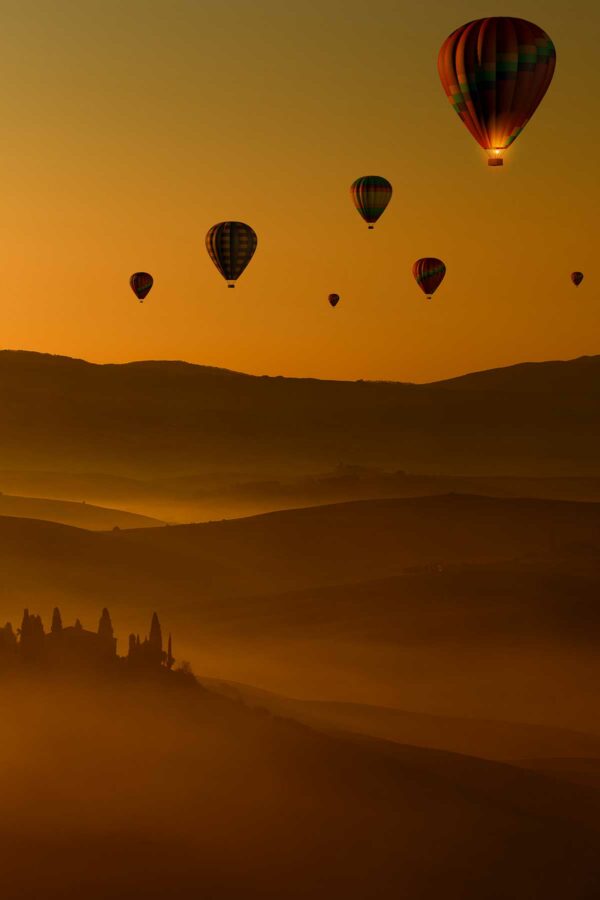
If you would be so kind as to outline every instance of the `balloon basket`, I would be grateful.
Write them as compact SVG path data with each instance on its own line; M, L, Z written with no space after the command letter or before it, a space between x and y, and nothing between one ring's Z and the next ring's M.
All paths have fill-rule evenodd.
M499 167L503 166L503 159L499 157L496 157L488 159L488 166L493 167Z
M230 288L235 288L235 284L228 284L227 287Z

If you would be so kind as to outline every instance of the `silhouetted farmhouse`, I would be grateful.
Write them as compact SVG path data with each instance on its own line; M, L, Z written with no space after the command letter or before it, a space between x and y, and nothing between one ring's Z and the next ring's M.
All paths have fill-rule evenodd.
M141 641L139 635L130 634L127 657L119 657L117 653L117 643L108 609L103 609L96 632L84 629L78 618L73 626L63 626L60 610L55 607L49 632L45 631L41 617L24 610L21 626L16 632L10 622L0 628L0 659L14 659L60 665L98 665L121 662L136 668L145 669L172 668L175 661L172 652L172 640L169 634L167 649L163 649L162 629L156 612L152 617L149 636Z

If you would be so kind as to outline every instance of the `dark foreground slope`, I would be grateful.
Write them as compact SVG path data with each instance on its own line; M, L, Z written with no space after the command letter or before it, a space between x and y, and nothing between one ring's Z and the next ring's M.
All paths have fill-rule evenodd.
M239 898L378 898L400 896L430 900L441 897L480 900L587 899L597 895L600 873L598 854L600 801L597 792L510 767L471 758L366 740L327 736L288 721L255 712L198 688L175 689L162 683L108 684L5 678L0 685L3 730L1 780L3 806L0 847L3 897L7 900L101 898L209 897L214 900Z
M327 381L261 377L175 362L153 362L100 366L73 359L31 353L3 351L0 355L0 405L4 413L0 468L38 469L140 476L232 470L267 474L270 479L280 473L330 468L340 462L386 465L418 472L508 474L600 474L600 440L598 417L600 389L600 357L516 366L429 385Z
M27 520L0 519L0 564L3 575L0 614L10 619L20 607L34 605L48 619L53 605L59 605L67 618L94 616L103 605L142 632L148 607L157 608L177 636L176 656L189 658L211 676L253 684L294 696L394 706L438 714L492 717L600 732L596 686L599 678L600 608L600 505L449 496L397 501L364 502L277 513L235 521L98 534Z

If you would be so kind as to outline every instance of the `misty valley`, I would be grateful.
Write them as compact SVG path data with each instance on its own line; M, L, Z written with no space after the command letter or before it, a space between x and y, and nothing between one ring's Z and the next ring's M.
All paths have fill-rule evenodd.
M589 397L600 390L598 358L500 370L430 386L259 379L179 364L97 367L71 359L0 353L0 391L5 412L0 457L0 637L2 881L6 898L235 897L478 898L593 898L600 884L600 661L600 473L592 449L597 437ZM321 428L333 394L339 418L329 436ZM456 441L457 395L470 441ZM569 444L554 440L569 409ZM109 432L103 425L116 395L120 410ZM433 429L429 417L432 402L447 410ZM486 453L493 443L503 450L502 465ZM83 390L97 397L82 412ZM584 400L578 380L591 378ZM495 424L480 414L493 407ZM301 421L302 444L291 426Z

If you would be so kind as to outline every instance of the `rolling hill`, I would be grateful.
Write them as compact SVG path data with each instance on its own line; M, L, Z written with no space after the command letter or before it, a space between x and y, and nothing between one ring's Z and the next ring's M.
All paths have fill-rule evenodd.
M0 516L47 520L53 522L90 530L110 530L114 528L138 528L155 527L165 524L159 520L120 510L98 507L84 502L78 503L71 501L31 497L23 497L0 494Z
M177 638L176 655L189 658L209 676L254 684L292 696L393 706L440 714L499 718L600 732L597 700L600 574L600 504L485 498L460 495L338 504L199 525L98 533L20 519L0 518L1 615L14 619L21 607L35 604L47 618L56 603L68 618L82 613L96 618L103 605L142 632L148 607L156 608Z
M436 569L464 563L488 563L561 555L595 559L600 547L600 504L449 495L395 500L363 501L270 513L241 519L95 535L61 526L0 517L0 560L8 587L12 579L26 574L47 580L53 571L69 570L73 585L79 580L83 589L88 571L99 569L92 581L98 586L104 581L119 595L114 572L126 568L145 581L151 596L160 597L169 584L182 591L181 598L250 596L356 583L406 574L408 568Z
M426 385L366 382L341 382L249 376L225 370L172 362L145 362L120 365L95 365L79 360L27 352L0 352L0 401L3 411L3 438L0 453L0 468L9 469L100 473L127 476L239 471L267 477L332 468L339 462L381 465L423 473L449 474L600 475L600 432L597 425L600 391L600 357L516 366Z

